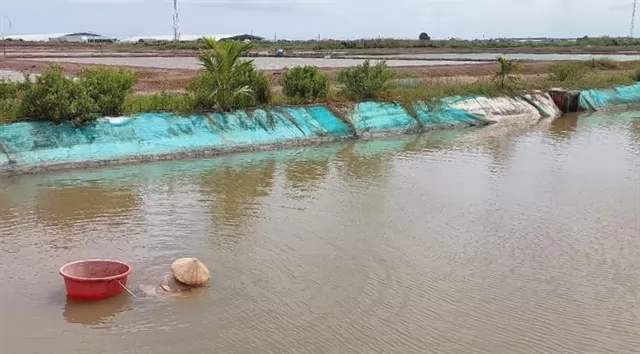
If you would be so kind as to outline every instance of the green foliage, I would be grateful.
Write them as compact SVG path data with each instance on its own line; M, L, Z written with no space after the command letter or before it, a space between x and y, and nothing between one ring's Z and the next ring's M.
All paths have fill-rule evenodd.
M551 87L556 87L561 86L566 89L573 90L598 89L608 89L626 85L631 85L636 82L627 74L597 74L586 75L576 80L559 82L547 80L535 85L542 89L547 89ZM530 83L526 86L529 87Z
M99 114L106 116L117 116L122 114L125 99L131 92L136 80L135 75L132 71L128 70L120 69L119 70L101 66L99 67L92 67L84 69L79 74L80 83L84 88L88 94L95 102L99 108Z
M385 61L381 61L372 66L367 59L364 63L355 67L344 69L338 74L338 81L343 87L344 92L359 99L372 99L388 93L393 75L392 71L390 70Z
M64 76L62 68L58 66L51 66L42 71L41 75L33 82L27 83L23 95L20 114L35 120L39 120L52 121L58 123L69 122L75 125L80 125L92 122L98 117L99 108L82 85Z
M347 50L396 49L427 48L488 50L526 48L546 50L552 49L555 51L587 48L591 50L619 50L628 49L632 50L640 47L640 39L624 37L585 37L576 41L551 39L532 41L519 41L503 38L476 40L462 40L452 39L440 40L398 39L388 38L341 40L307 40L303 41L291 40L286 40L255 42L257 51L272 51L279 47L288 51L297 50L307 51L311 50L324 51ZM97 44L89 43L51 42L47 43L37 42L9 42L6 44L24 47L39 46L45 46L60 50L71 48L100 48L104 50L128 51L171 50L194 50L199 51L206 48L202 39L194 41L182 41L178 43L164 41L152 42L145 41L138 43L111 43Z
M252 61L242 59L252 47L252 43L248 42L222 41L207 38L203 41L208 50L201 54L198 59L205 72L189 84L188 90L194 94L197 107L201 109L209 109L216 108L223 111L229 111L268 103L270 98L269 80L264 73L257 71Z
M592 59L586 62L588 67L595 70L610 70L618 68L619 64L619 63L607 57L597 58L592 58Z
M328 96L330 88L330 81L327 75L322 73L314 66L305 66L303 67L296 67L285 71L282 81L283 91L284 95L289 98L293 98L308 102L313 100L325 98Z
M191 96L184 94L175 94L164 92L146 95L144 94L134 94L127 96L127 97L123 105L123 111L127 113L165 112L169 112L181 114L188 114L193 113L195 107L193 99Z
M640 68L639 68L635 70L636 71L632 73L631 78L636 81L639 82L640 82Z
M241 86L252 87L251 93L247 95L239 95L234 97L228 106L227 110L261 106L269 104L271 100L271 88L269 80L266 74L257 70L252 66L248 66L236 72L235 84ZM205 71L196 76L189 81L186 90L192 97L194 108L199 111L211 110L216 108L224 110L220 104L216 101L217 97L215 89L217 83L214 76Z
M581 63L575 62L568 62L570 63L558 64L554 65L550 67L550 79L554 81L562 82L571 81L576 81L581 79L588 74L588 67Z
M431 40L431 37L425 32L421 32L419 36L419 40L423 41L427 41Z
M409 103L416 101L430 102L453 96L475 96L479 95L488 97L507 96L516 95L515 91L508 87L502 87L488 80L481 80L473 83L443 82L435 83L423 83L415 87L410 88L396 87L392 89L389 96L393 101Z
M16 82L0 79L0 124L7 124L18 120L20 116L21 94L24 85Z
M640 46L640 39L603 37L594 38L578 41L549 40L539 41L518 41L506 39L471 40L457 40L453 39L441 40L409 40L385 38L346 40L296 41L280 40L276 42L266 42L260 43L260 49L272 49L276 47L282 48L288 51L297 50L315 50L320 51L353 50L394 49L426 48L449 49L465 49L486 50L522 48L545 49L545 48L562 49L584 48L595 49L632 48Z
M494 82L498 83L501 87L505 87L509 83L516 83L519 79L514 75L521 70L521 66L513 60L509 60L504 57L499 56L501 57L497 57L497 60L500 65L500 69L495 73L494 78Z

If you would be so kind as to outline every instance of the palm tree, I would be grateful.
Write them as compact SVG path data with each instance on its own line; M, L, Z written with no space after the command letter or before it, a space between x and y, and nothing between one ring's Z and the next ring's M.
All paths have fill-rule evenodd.
M519 71L521 67L518 63L513 60L509 60L504 57L500 56L496 58L500 65L500 70L495 74L494 79L501 87L505 87L507 81L515 82L518 78L513 75Z
M252 96L254 93L252 88L247 83L246 77L248 72L253 71L253 60L242 60L241 57L247 54L254 44L250 42L226 41L217 41L212 38L205 38L204 41L207 50L198 56L199 63L205 70L210 79L213 86L210 98L216 103L219 109L227 111L235 108L239 99Z

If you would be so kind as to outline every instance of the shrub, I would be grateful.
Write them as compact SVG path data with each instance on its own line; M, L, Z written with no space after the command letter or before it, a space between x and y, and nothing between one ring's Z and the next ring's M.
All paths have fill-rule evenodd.
M239 108L258 106L269 104L271 99L271 87L269 77L263 72L258 70L253 64L249 66L245 67L240 72L239 84L244 85L250 88L252 92L252 94L245 98L239 101L240 104Z
M607 57L597 58L592 58L592 59L586 62L586 64L590 69L599 70L609 70L618 68L618 63L615 61Z
M75 125L85 124L94 121L98 116L99 109L93 100L89 95L83 86L64 76L63 69L57 66L52 66L43 70L40 76L36 78L35 82L27 84L23 94L23 99L21 103L21 115L37 120L46 120L58 123L69 122Z
M381 61L372 66L368 59L362 64L352 68L343 69L338 76L338 80L346 94L355 96L361 99L369 99L378 97L383 94L388 93L392 77L392 73L385 61Z
M636 69L634 73L631 76L632 79L636 81L640 82L640 68Z
M268 79L264 73L257 71L252 60L243 60L241 57L246 55L251 47L252 43L229 41L222 42L207 38L203 41L208 50L200 55L198 59L205 70L203 74L193 80L189 85L188 90L194 94L197 108L204 109L216 108L225 111L255 106L268 103L271 97Z
M322 73L314 66L305 66L303 67L296 67L290 70L285 71L282 82L284 95L290 98L294 98L306 101L312 101L321 98L325 98L329 95L330 83L328 76Z
M106 116L117 116L122 114L123 110L123 105L127 96L132 92L133 85L135 84L135 74L130 70L107 68L109 67L91 67L83 70L78 74L80 82L88 94L95 102L99 108L99 114Z
M0 79L0 124L7 124L16 121L20 116L21 92L24 85L16 82Z
M575 81L579 80L584 77L587 73L587 68L583 65L579 63L566 63L564 64L559 64L553 65L550 69L550 78L555 81L565 82L566 81Z

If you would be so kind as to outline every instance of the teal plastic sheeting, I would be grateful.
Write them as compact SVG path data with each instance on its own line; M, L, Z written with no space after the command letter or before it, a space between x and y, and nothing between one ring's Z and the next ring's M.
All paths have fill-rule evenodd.
M178 117L172 114L144 114L115 123L103 120L92 126L77 128L67 125L56 125L49 123L22 123L0 126L0 143L6 151L7 161L0 159L0 167L5 165L29 166L101 161L193 152L201 150L230 149L246 146L273 144L316 139L334 140L352 135L350 128L326 108L318 106L307 108L286 108L267 111L259 110L249 113L243 111L183 117Z
M358 135L415 131L420 129L418 121L414 118L399 104L373 102L363 102L356 105L348 118L352 123Z
M370 134L400 133L458 126L482 125L489 122L482 117L450 106L445 102L435 105L433 109L422 103L414 104L412 115L400 104L366 102L355 105L346 118L348 125L326 107L321 106L272 109L186 116L151 113L129 117L105 118L90 126L78 127L41 122L26 122L0 126L0 173L18 173L22 169L38 169L56 165L135 159L146 160L168 155L193 154L202 151L217 151L250 150L257 146L318 140L327 141Z
M580 93L579 102L580 109L585 110L599 110L622 105L640 105L640 82L632 86L619 87L615 89L607 90L585 90Z
M484 125L490 123L484 117L470 113L459 108L451 107L447 101L443 101L438 103L430 105L423 102L417 102L412 105L422 126L427 129L434 129L450 127Z

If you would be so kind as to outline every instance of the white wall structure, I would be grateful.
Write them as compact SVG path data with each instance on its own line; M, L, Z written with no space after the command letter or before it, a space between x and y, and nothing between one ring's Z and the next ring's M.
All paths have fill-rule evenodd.
M167 41L174 41L174 35L150 35L148 36L134 36L126 38L121 39L120 42L127 43L144 42ZM235 37L248 36L245 34L208 34L190 35L180 34L180 41L196 41L204 37L213 38L217 40L233 38Z
M56 38L65 35L65 33L51 33L47 34L42 34L20 35L9 35L5 37L6 39L16 41L25 41L44 42L48 41L52 38Z
M17 41L42 42L85 42L116 41L115 39L92 33L86 32L81 32L77 33L56 33L42 34L20 35L14 35L6 36L6 39Z
M81 32L75 33L65 34L61 36L51 38L50 41L61 42L112 42L117 41L113 38L109 38L101 35L87 32Z

